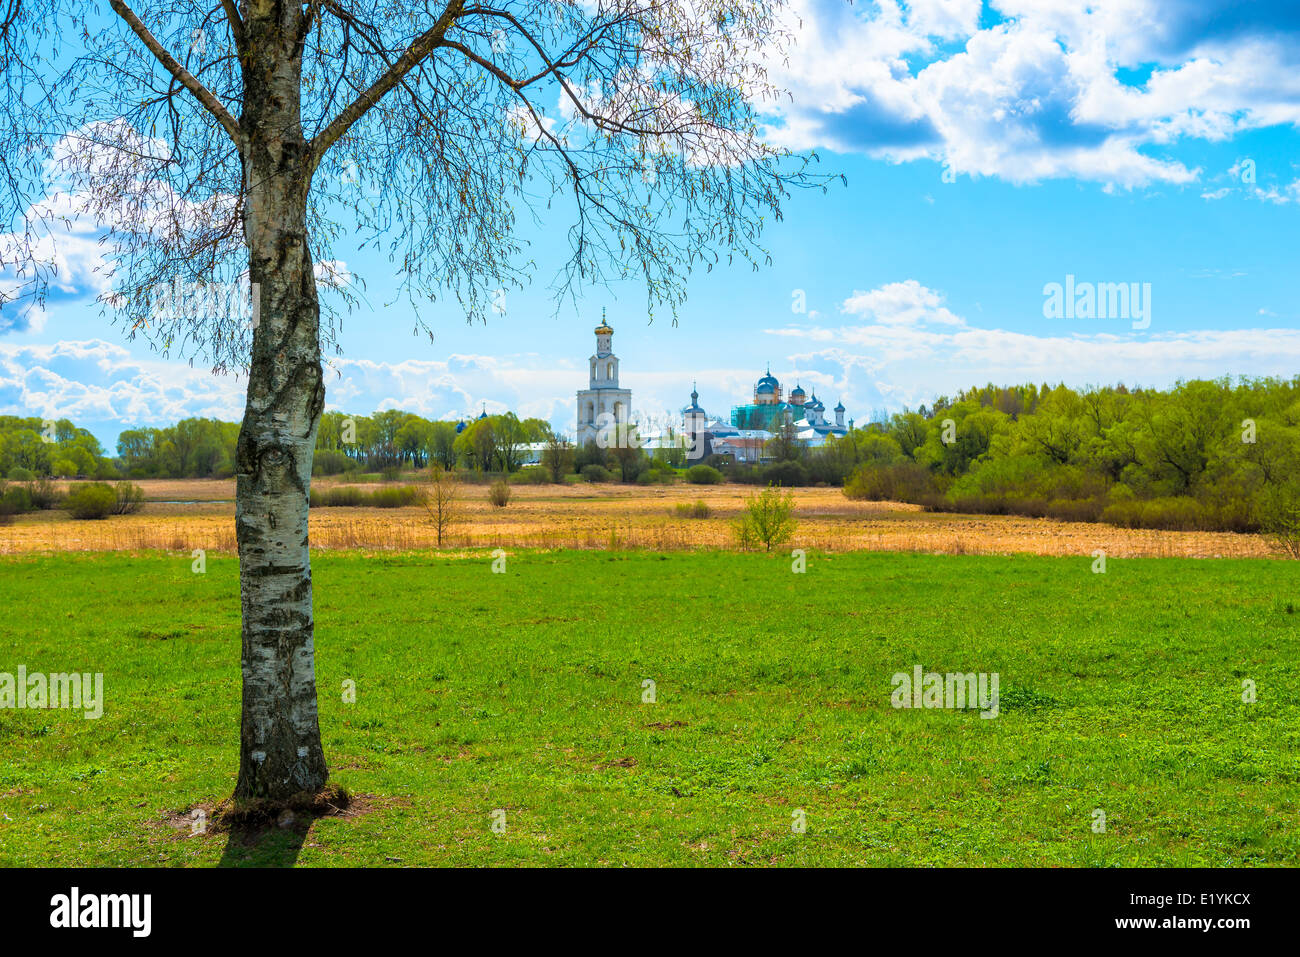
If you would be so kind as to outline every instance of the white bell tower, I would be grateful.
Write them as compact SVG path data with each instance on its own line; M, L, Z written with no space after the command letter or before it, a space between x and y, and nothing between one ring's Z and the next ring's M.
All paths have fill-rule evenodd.
M613 428L616 423L628 423L631 415L631 391L619 387L619 360L612 350L612 337L614 330L608 325L602 308L602 323L594 330L596 337L596 350L589 360L589 388L577 391L577 419L576 436L579 447L590 441L600 442L607 438L611 445L614 441Z

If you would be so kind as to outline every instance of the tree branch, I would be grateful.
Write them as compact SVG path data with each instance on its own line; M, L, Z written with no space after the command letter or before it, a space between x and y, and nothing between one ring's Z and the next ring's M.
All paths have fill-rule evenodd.
M244 137L238 123L227 110L205 86L169 53L123 0L110 0L110 6L125 21L164 68L198 100L226 130L236 145L242 150Z
M244 26L236 5L235 0L222 0L222 5L226 13L228 22L238 50L242 52L244 44Z
M449 0L448 4L433 26L418 37L375 83L365 90L315 137L310 144L317 161L376 102L400 83L405 76L431 54L443 41L445 34L462 12L466 0Z

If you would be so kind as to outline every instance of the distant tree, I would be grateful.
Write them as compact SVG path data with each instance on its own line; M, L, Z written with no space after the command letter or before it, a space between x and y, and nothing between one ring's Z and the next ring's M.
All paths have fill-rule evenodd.
M456 462L456 452L455 443L457 436L455 424L447 421L436 421L431 423L427 433L426 446L428 461L435 462L445 470L453 468Z
M567 475L574 471L574 452L573 447L564 436L553 433L546 442L541 459L541 464L548 472L552 481L556 483L562 483Z
M496 444L496 454L504 472L513 472L519 467L524 446L530 441L528 431L514 413L508 412L494 417L493 427Z
M575 449L574 464L575 471L581 472L589 465L597 465L606 468L608 456L606 450L602 448L592 439L588 439Z
M457 437L454 444L459 457L463 458L471 468L481 472L492 470L498 458L498 441L494 417L484 417L476 420L468 425Z
M626 483L634 481L648 463L648 457L643 449L637 424L620 422L610 428L610 446L607 451L620 472L620 480Z
M420 502L435 530L437 545L441 547L446 536L452 527L460 521L462 509L459 497L460 493L459 482L454 473L446 470L439 464L434 464L429 468L426 483L420 491Z
M803 457L804 445L798 438L798 431L793 422L793 415L778 416L771 428L774 437L765 443L764 452L775 461L797 461Z
M537 443L546 442L554 438L553 429L548 421L534 417L522 419L521 424L524 431L526 443Z
M395 442L399 456L416 468L421 468L425 465L429 439L430 423L420 417L408 414L404 418L395 435Z
M914 412L904 412L895 415L891 418L889 433L898 445L903 454L910 458L915 458L917 449L924 445L928 434L929 427L924 416Z

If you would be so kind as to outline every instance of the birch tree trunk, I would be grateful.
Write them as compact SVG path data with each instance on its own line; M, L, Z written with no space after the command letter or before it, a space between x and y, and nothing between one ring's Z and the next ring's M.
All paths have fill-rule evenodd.
M250 4L246 30L244 126L249 138L244 153L247 198L244 228L249 251L249 278L254 297L254 326L246 408L237 445L236 515L242 614L242 670L241 761L235 797L283 799L302 791L314 793L324 786L328 772L320 738L314 668L313 608L308 535L308 507L313 451L324 398L319 338L319 306L306 224L307 198L315 162L302 132L300 111L301 27L296 4Z

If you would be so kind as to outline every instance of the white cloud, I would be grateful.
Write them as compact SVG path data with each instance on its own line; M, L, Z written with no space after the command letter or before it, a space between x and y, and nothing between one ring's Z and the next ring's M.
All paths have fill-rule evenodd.
M902 282L891 283L868 292L857 290L841 305L841 312L858 316L891 326L919 326L933 323L943 325L964 325L964 321L942 306L943 297L938 293L923 286L913 278Z
M767 328L766 334L802 344L803 351L787 356L788 361L815 377L824 392L841 394L852 413L860 417L877 408L926 403L938 395L985 383L1064 382L1075 386L1122 382L1132 385L1166 386L1177 379L1231 375L1292 375L1300 362L1300 330L1280 328L1219 329L1145 334L1072 331L1064 321L1043 320L1042 332L1030 333L974 326L942 305L942 297L913 279L850 295L840 308L844 314L864 319L861 324L832 327L814 324Z
M925 158L946 162L955 172L1024 182L1070 176L1128 189L1154 182L1188 183L1199 174L1172 157L1153 155L1187 137L1218 142L1246 130L1281 124L1300 124L1300 80L1294 67L1294 44L1265 6L1246 10L1225 0L1208 0L1192 9L1177 0L1097 0L1088 4L1046 0L995 0L992 7L1006 19L979 30L980 3L963 0L885 0L852 6L830 0L794 0L788 23L798 39L787 64L774 69L774 80L791 91L793 101L779 107L770 133L774 140L796 149L826 147L902 161ZM1150 73L1138 83L1120 80L1124 68Z

